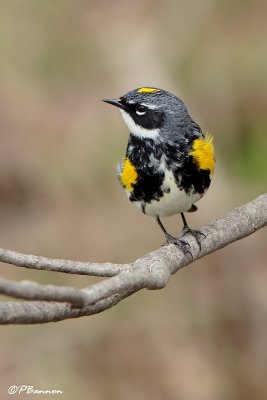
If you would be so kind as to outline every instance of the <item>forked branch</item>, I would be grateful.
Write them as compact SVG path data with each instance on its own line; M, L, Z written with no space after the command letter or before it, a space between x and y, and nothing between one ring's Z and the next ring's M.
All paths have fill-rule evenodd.
M12 301L0 302L0 324L26 324L43 323L90 315L101 312L113 306L126 297L144 288L151 289L160 289L166 285L171 275L194 261L231 243L252 234L259 229L267 225L267 193L252 201L235 209L225 216L218 219L209 225L199 228L206 236L202 241L202 248L200 252L194 239L188 235L186 239L190 245L192 256L188 254L184 255L176 245L167 245L149 253L130 264L94 263L53 259L31 255L21 254L10 250L0 249L0 261L19 267L42 270L103 277L109 278L95 284L80 289L72 287L60 287L52 285L42 285L29 281L15 282L0 278L0 294L28 301L18 302Z

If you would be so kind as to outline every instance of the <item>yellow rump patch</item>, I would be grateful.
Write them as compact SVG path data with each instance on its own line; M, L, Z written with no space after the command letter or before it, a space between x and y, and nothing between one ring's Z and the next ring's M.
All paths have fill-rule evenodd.
M161 90L159 89L148 87L143 87L138 89L137 88L137 92L142 93L151 93L158 92Z
M201 138L195 139L193 143L192 150L192 151L188 154L192 156L197 165L198 165L199 169L206 170L210 170L211 175L213 174L214 170L215 163L215 159L213 143L213 138L210 134L206 134L205 138Z
M129 159L126 158L122 167L122 171L120 175L120 179L122 184L127 190L132 191L133 189L133 185L136 184L138 176L137 172L136 172L135 168Z

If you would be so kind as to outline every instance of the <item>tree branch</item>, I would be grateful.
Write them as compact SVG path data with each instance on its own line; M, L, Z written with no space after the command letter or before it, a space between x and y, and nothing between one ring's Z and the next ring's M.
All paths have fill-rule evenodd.
M0 303L0 324L24 324L43 323L90 315L101 312L113 306L126 297L144 288L151 289L160 289L166 285L171 275L194 261L231 243L247 236L267 225L267 193L252 201L235 209L227 215L200 229L206 236L202 241L202 247L201 252L194 239L189 234L186 238L191 248L192 258L189 253L184 255L176 245L167 245L147 254L133 263L129 264L117 264L107 263L103 264L52 259L36 256L17 253L9 250L0 249L0 261L20 267L92 276L109 277L101 282L80 289L69 287L59 287L51 285L40 285L34 282L24 281L17 283L0 278L0 294L31 301L21 302L8 301Z

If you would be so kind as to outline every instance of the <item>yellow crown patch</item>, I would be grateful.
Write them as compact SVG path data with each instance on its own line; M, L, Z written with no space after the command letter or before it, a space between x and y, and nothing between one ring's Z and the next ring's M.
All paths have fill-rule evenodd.
M161 90L159 89L148 87L142 87L136 90L138 91L136 92L141 93L153 93L158 92Z

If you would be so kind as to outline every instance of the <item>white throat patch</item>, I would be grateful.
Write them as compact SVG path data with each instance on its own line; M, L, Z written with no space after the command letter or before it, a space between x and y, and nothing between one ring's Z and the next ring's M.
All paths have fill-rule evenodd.
M124 121L128 128L132 134L138 137L145 138L149 138L156 139L159 134L159 129L146 129L136 124L134 120L132 118L128 113L121 109L120 110L121 114Z

